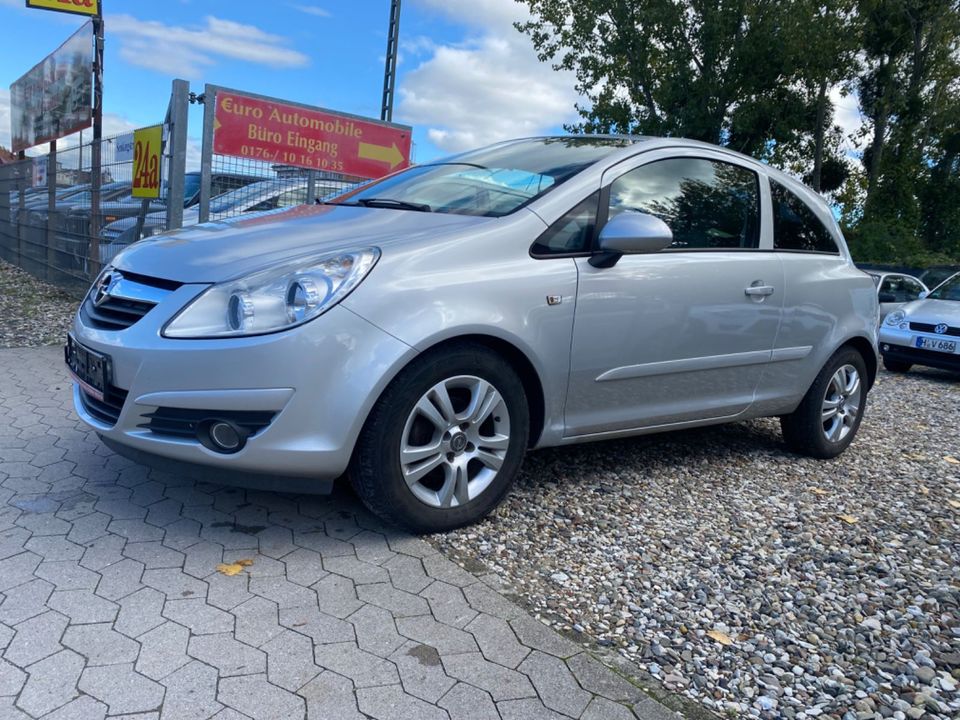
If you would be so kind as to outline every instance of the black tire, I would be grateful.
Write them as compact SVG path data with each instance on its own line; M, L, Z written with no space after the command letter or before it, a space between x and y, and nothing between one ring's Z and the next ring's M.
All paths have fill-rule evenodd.
M782 433L787 447L796 453L820 459L829 459L840 455L849 445L856 435L867 407L867 390L868 378L865 361L857 350L850 348L841 348L825 364L795 411L780 418ZM823 405L828 387L835 373L846 365L853 366L859 375L861 384L861 398L859 411L847 435L836 442L826 438L822 416Z
M894 360L883 357L883 365L886 370L895 373L907 373L912 367L912 363Z
M488 514L501 502L519 472L529 437L529 409L522 381L506 361L491 349L475 342L460 342L429 351L416 359L394 379L377 402L366 422L359 438L351 464L350 479L355 492L369 509L387 521L418 533L442 532L474 523ZM487 381L500 393L509 414L509 442L501 466L487 488L464 504L448 508L433 507L416 496L404 479L401 467L400 450L407 419L417 402L438 383L460 375L471 375Z

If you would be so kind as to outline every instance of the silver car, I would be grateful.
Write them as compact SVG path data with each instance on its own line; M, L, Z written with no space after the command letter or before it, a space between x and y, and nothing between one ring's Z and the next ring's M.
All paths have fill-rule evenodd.
M872 277L877 287L878 299L880 311L880 322L882 323L888 314L903 307L907 303L912 302L926 295L928 288L918 279L909 274L866 270L867 274Z
M418 531L438 531L471 523L489 513L508 491L526 450L779 415L788 447L820 459L838 456L855 437L877 369L877 298L872 280L854 267L831 211L818 196L791 178L752 159L711 145L674 139L567 136L511 141L399 172L327 202L224 225L201 225L132 245L102 272L79 309L66 350L77 412L117 453L170 467L208 466L204 475L238 482L299 477L321 492L346 473L360 496L377 514Z
M887 316L880 329L880 347L884 366L892 372L907 372L915 364L960 372L960 273L957 273L918 300L907 304Z

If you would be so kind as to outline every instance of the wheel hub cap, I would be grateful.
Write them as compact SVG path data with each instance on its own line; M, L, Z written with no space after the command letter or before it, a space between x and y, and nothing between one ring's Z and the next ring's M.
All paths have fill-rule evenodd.
M457 434L452 436L449 443L452 452L459 454L463 452L467 447L468 441L466 435L462 433Z

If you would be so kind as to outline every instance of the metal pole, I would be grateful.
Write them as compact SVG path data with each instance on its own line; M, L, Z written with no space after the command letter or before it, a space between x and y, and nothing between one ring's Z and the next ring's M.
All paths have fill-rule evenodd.
M177 79L172 82L172 93L168 116L168 120L172 125L169 138L170 146L167 205L167 230L179 229L182 225L184 198L184 181L187 138L189 82Z
M93 24L95 37L93 117L93 139L91 149L91 209L89 253L89 266L91 276L96 276L100 270L99 234L100 218L100 189L102 176L101 159L101 151L103 108L103 89L104 27L102 2L100 2L100 15L93 17Z
M206 223L209 219L209 210L211 194L211 186L214 126L216 103L216 86L205 85L203 96L204 110L201 158L201 176L199 206L199 223Z
M401 0L391 0L391 6L388 30L381 114L381 121L392 121L397 63Z
M48 281L52 280L51 275L54 265L55 251L54 247L56 219L56 193L57 159L56 141L50 141L49 146L47 177L47 190L48 194L45 261L45 279Z

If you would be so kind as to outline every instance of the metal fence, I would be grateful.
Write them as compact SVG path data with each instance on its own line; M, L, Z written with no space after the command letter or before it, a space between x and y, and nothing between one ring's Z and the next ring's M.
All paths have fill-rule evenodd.
M212 153L212 132L204 133L202 159L192 167L187 160L187 107L190 96L187 82L175 80L165 124L162 190L160 199L145 201L132 197L133 160L121 160L119 135L101 140L101 184L98 210L93 209L91 186L91 142L0 166L0 259L20 267L35 276L78 294L84 292L101 267L109 263L118 252L140 239L168 230L196 224L201 221L220 222L323 200L356 186L364 179Z
M132 161L117 159L116 137L101 140L100 202L95 212L92 205L91 142L67 148L58 148L56 152L0 166L0 258L21 267L35 276L71 291L80 292L89 285L91 274L96 272L96 263L91 263L91 238L99 236L98 230L121 217L136 213L141 205L131 199Z

